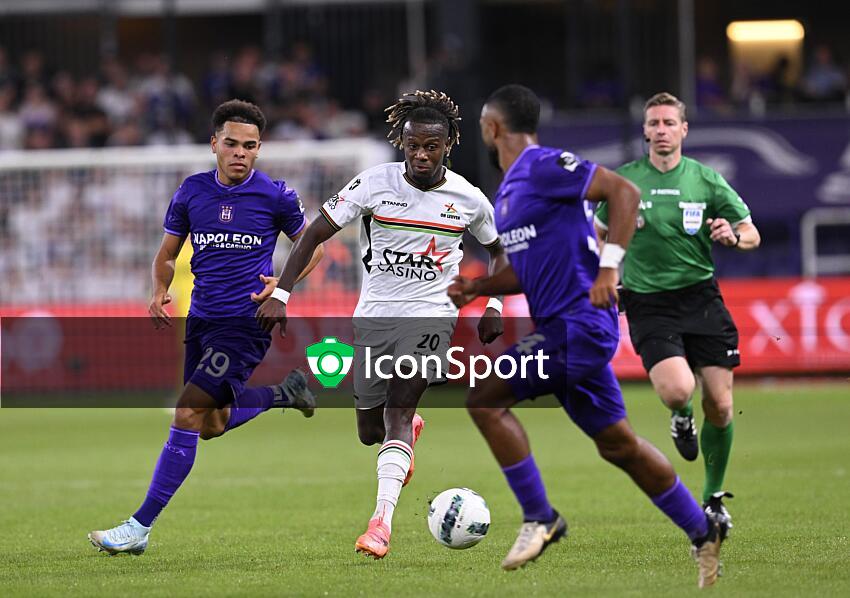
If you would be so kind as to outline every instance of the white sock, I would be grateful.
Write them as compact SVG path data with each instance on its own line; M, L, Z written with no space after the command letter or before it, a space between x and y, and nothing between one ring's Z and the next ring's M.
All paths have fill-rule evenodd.
M399 440L389 440L382 445L377 458L377 470L378 484L376 508L372 518L379 518L391 529L393 515L401 490L403 482L409 470L413 450L409 445Z

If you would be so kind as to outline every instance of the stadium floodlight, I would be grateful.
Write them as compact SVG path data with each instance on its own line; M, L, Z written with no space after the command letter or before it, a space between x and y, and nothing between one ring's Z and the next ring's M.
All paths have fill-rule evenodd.
M804 27L799 21L792 19L788 20L733 21L727 27L727 38L733 42L780 42L801 41L805 35Z

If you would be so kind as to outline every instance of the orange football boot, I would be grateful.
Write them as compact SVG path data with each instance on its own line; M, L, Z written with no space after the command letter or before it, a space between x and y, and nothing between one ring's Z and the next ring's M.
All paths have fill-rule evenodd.
M417 413L415 413L412 419L412 444L411 448L413 449L425 425L424 419ZM412 453L409 470L402 485L404 486L408 485L413 475L415 467L414 456Z
M355 544L355 548L356 552L369 556L377 560L383 558L389 552L390 530L386 524L380 519L371 519L368 525L367 531L358 538Z

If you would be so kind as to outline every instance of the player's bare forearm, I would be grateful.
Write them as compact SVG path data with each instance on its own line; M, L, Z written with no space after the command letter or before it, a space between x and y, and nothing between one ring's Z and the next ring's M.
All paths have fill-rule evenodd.
M606 201L608 205L608 227L603 240L607 243L619 245L623 249L627 248L634 233L640 198L640 191L635 185L623 177L603 167L598 166L588 190L587 197L593 201Z
M519 281L511 265L507 264L492 276L476 279L477 294L487 296L498 296L518 294L522 293L522 289Z
M176 259L161 259L159 253L153 262L151 271L152 279L152 294L164 293L168 290L174 277L176 268Z
M296 282L300 280L312 270L324 254L321 244L335 234L336 230L323 218L319 217L310 224L297 239L284 266L278 282L278 288L290 292Z
M279 277L267 276L261 274L259 278L264 287L260 293L251 292L251 299L257 303L262 303L266 301L277 287L279 282ZM308 264L295 280L295 285L305 278L318 264L324 256L324 247L320 244L314 251L312 256ZM291 239L295 244L302 235L304 231L302 230L299 234Z
M295 284L296 284L305 278L318 264L324 256L324 246L321 244L316 247L308 264L295 280Z
M317 218L297 237L278 281L277 288L290 292L296 282L312 269L323 254L323 250L319 249L322 243L331 237L337 231L323 218ZM279 325L279 332L281 337L285 336L287 323L286 308L286 302L275 298L271 298L260 305L257 311L256 316L260 328L267 332L271 332L275 325Z
M504 328L501 316L501 305L491 306L489 302L478 324L478 330L479 340L485 345L490 343L503 334ZM489 253L488 274L492 276L510 264L498 239L494 244L486 247ZM502 295L496 295L491 298L496 299L500 305L503 298Z
M152 293L149 305L149 313L156 327L159 328L163 325L170 325L170 317L163 307L172 301L168 291L175 274L176 260L186 238L165 233L160 247L153 261L151 269L152 285Z
M152 263L151 273L152 277L152 288L154 293L159 292L167 292L174 277L176 265L176 260L182 247L185 237L180 237L166 233L163 237L160 247Z
M604 240L600 248L600 267L597 277L588 293L591 304L598 308L608 308L618 301L617 285L619 276L618 267L634 234L640 199L640 191L635 185L623 177L601 166L595 172L588 191L587 198L596 201L606 201L608 210L608 229L604 230L596 224L595 229L599 240Z
M755 249L760 246L761 239L760 234L756 226L753 223L745 222L739 224L735 231L741 236L736 248L743 251L747 251Z
M489 254L488 271L488 275L491 277L510 265L509 261L503 247L499 241L487 248ZM503 296L501 294L494 297L501 300Z

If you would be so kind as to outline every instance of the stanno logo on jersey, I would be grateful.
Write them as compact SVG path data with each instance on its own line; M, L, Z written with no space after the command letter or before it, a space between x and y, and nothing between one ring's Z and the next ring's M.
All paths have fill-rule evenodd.
M425 251L409 253L402 251L396 251L388 248L383 250L383 263L377 265L377 271L391 273L400 278L432 281L436 279L439 273L443 272L442 260L452 252L448 251L438 251L436 245L436 239L433 235Z
M231 205L221 204L220 206L219 221L223 223L230 223L233 219L233 215L234 207Z
M443 218L454 220L461 220L461 218L458 214L457 210L454 207L454 203L444 204L445 210L439 215Z
M500 235L500 241L505 250L508 254L528 249L530 240L536 238L537 234L535 225L531 224L506 231Z
M682 192L678 189L669 189L662 188L658 189L651 189L650 194L654 196L657 195L661 195L680 196Z
M351 191L357 188L361 183L361 179L357 178L347 189Z
M381 205L393 206L398 207L408 207L408 203L406 202L399 201L395 200L382 200Z

